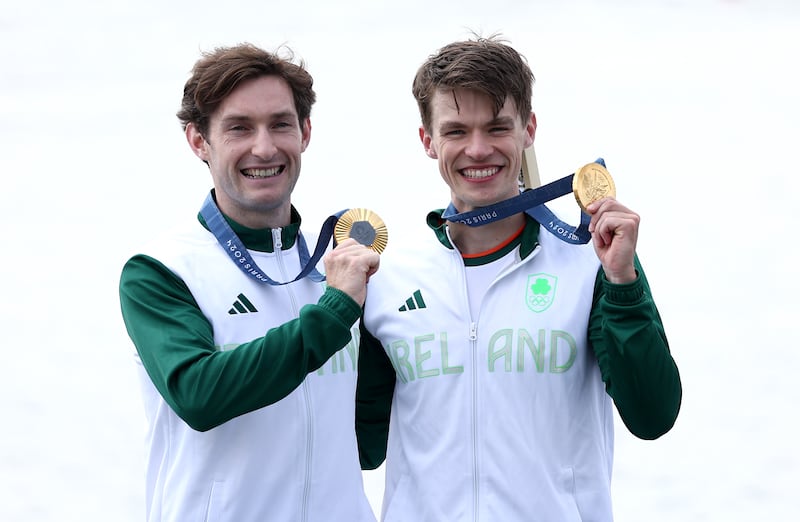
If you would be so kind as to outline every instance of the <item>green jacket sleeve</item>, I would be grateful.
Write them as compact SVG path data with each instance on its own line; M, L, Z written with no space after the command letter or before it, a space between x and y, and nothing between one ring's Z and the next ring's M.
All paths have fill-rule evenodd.
M123 268L119 288L122 315L129 335L135 346L144 367L157 389L173 410L193 429L206 431L238 416L279 401L300 385L308 373L315 371L351 339L351 327L360 316L361 310L357 303L341 291L328 287L317 303L303 306L298 317L266 332L264 336L239 345L234 350L220 351L215 348L212 329L184 282L157 260L142 254L130 259Z
M372 336L361 323L361 331L358 364L358 381L356 395L356 430L360 460L362 469L375 469L385 460L387 447L391 406L396 379L394 368L379 341Z
M618 285L608 282L601 268L596 281L592 310L589 323L589 337L598 361L607 391L613 399L622 420L631 433L642 439L656 439L670 430L676 421L682 398L682 388L679 373L671 354L659 313L653 300L647 280L638 258L634 262L639 277L633 283Z

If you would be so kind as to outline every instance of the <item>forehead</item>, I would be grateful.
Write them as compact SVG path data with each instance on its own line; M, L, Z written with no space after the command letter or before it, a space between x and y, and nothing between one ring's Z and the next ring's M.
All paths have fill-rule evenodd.
M277 76L262 76L247 80L238 85L220 104L212 115L212 120L233 117L249 117L254 118L279 114L297 114L291 89L286 81Z
M437 89L432 98L430 106L432 123L434 127L446 123L483 121L488 122L499 118L511 116L517 118L516 102L510 97L506 96L504 104L498 114L494 115L494 103L489 96L476 90L462 89L447 90Z

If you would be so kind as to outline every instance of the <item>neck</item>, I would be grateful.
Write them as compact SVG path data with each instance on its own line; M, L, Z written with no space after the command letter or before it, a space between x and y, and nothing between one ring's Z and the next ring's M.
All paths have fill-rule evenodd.
M227 202L217 200L218 207L222 213L239 224L252 229L272 229L284 227L291 223L291 204L288 203L278 208L265 210L261 209L247 209L225 204Z
M518 213L507 218L481 226L473 227L459 223L449 223L448 227L452 241L463 255L468 256L494 250L506 242L524 226L525 218L523 213Z

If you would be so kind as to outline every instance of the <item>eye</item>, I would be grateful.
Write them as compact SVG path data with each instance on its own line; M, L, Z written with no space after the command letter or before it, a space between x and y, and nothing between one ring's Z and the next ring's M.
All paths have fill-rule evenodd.
M273 126L274 129L282 130L294 128L294 124L290 121L277 121Z

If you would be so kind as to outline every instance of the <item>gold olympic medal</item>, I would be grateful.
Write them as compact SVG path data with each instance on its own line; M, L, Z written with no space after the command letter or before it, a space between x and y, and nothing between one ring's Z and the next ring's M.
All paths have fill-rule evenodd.
M572 185L574 194L577 202L582 210L586 213L586 207L593 202L606 197L616 197L615 185L607 169L602 165L598 163L589 163L581 168L574 176Z
M353 238L361 244L366 246L380 254L385 248L388 242L388 232L386 226L380 217L372 211L361 208L347 210L338 220L334 229L334 236L338 244L349 238Z

